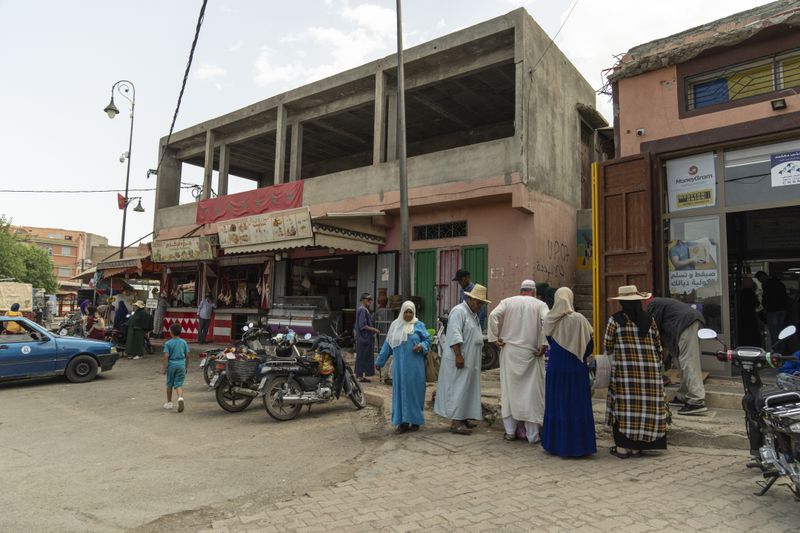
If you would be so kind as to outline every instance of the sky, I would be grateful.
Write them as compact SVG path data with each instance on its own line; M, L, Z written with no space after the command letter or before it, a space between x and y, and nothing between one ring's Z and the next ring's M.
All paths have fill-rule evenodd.
M103 111L116 80L132 80L136 92L129 189L153 189L156 178L146 178L147 170L157 166L158 140L169 132L202 0L77 0L0 0L0 191L125 190L126 165L119 160L127 150L130 130L129 103L117 94L114 100L121 113L111 121ZM394 0L209 0L175 130L180 130L341 71L396 52ZM614 65L616 58L633 47L768 2L755 0L579 0L570 17L566 16L576 0L404 0L403 5L404 44L407 48L523 7L552 38L564 24L555 42L595 89L603 86L602 71ZM0 192L0 214L12 219L14 224L82 230L106 236L111 244L119 244L122 220L115 192L73 194ZM129 192L129 197L141 196L144 214L129 209L126 228L126 244L152 232L155 191ZM201 183L203 170L196 168L183 171L184 182ZM597 107L610 122L610 102L607 96L598 95ZM232 178L230 193L242 186Z

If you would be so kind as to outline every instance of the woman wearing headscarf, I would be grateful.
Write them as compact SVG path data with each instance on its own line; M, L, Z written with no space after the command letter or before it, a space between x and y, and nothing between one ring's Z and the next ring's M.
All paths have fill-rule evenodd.
M596 453L596 441L589 374L585 359L593 350L592 328L587 319L573 309L573 293L567 286L555 290L554 305L544 320L544 333L550 345L549 358L546 376L545 411L542 432L542 446L549 453L563 457L582 457Z
M430 347L430 338L424 323L416 318L414 302L407 301L402 304L400 314L391 324L375 365L379 368L383 367L390 356L394 357L392 379L392 422L396 427L396 432L417 431L424 422L423 412L425 395L425 355Z
M134 311L129 320L127 325L126 354L134 359L140 359L144 353L145 345L145 333L152 329L152 319L144 308L145 304L141 301L136 301L133 305ZM121 307L124 304L120 302Z
M622 459L641 455L641 450L666 449L666 436L669 414L665 399L661 368L662 348L659 332L655 322L642 307L642 301L651 297L650 293L639 292L635 285L619 287L618 296L609 299L619 300L623 310L610 316L604 338L605 352L612 357L613 363L608 391L606 414L606 424L612 428L615 444L610 450L611 454Z
M164 320L168 307L168 301L165 292L162 291L159 295L153 318L153 336L159 339L162 335L164 330Z
M15 321L9 321L5 323L5 329L8 334L19 334L24 332L23 328ZM10 307L10 311L6 313L6 317L23 317L23 313L19 311L20 307L20 303L13 303Z

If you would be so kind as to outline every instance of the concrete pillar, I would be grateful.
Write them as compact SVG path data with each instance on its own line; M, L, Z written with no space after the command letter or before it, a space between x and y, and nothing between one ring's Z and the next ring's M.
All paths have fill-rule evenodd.
M203 188L200 200L204 200L210 198L212 183L212 179L214 167L214 138L215 136L213 130L208 130L206 134L205 153Z
M220 147L217 192L218 196L223 196L228 194L228 180L230 161L230 150L227 144L221 144Z
M156 179L156 193L154 215L154 237L158 232L162 227L160 220L160 213L162 209L179 205L180 201L181 164L170 150L166 150L163 157L159 153L159 159L161 163ZM162 144L161 152L165 150Z
M385 160L386 140L386 114L385 103L386 97L385 82L386 76L382 70L376 73L375 80L374 130L373 135L373 165L380 165Z
M289 175L289 181L296 181L301 179L302 148L303 124L299 122L293 122L291 128L290 162Z
M397 159L397 94L395 90L387 91L387 118L385 132L386 130L386 161L392 161Z
M276 148L275 153L274 184L279 184L284 183L284 173L286 142L286 128L287 114L284 104L279 104L277 112Z

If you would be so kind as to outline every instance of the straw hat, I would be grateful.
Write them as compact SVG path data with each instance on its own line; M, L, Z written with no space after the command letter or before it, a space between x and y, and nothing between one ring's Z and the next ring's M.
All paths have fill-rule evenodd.
M465 292L464 294L468 297L487 303L492 303L487 298L487 290L484 286L479 284L475 284L471 292Z
M132 304L132 305L139 308L144 308L147 306L140 300L137 301Z
M653 294L645 292L640 292L635 285L630 285L628 286L622 286L618 288L618 296L609 298L609 300L644 300L649 299Z

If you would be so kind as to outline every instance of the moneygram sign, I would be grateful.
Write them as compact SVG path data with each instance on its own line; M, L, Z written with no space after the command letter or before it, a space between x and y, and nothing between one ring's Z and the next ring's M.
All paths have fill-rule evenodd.
M670 160L666 162L667 174L667 189L669 201L669 211L673 212L701 207L711 207L715 205L715 194L716 180L714 158L713 151L688 157Z

